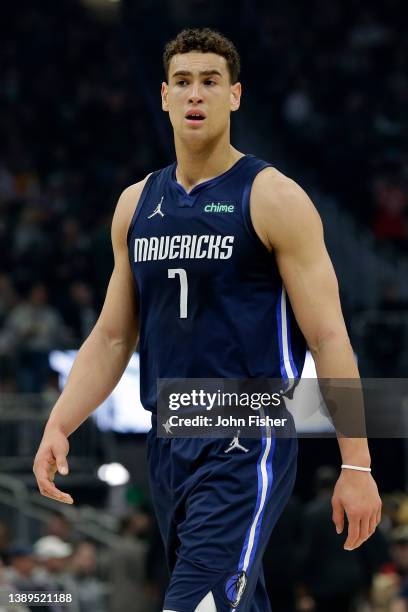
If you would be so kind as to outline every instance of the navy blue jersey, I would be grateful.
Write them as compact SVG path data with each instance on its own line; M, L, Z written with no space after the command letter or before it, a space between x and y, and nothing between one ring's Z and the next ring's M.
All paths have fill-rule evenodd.
M139 296L141 402L146 409L156 412L157 378L297 378L301 374L305 356L305 341L297 325L278 271L275 259L258 237L252 225L249 206L251 187L255 176L270 164L251 155L245 155L223 174L197 185L188 193L176 180L176 163L153 173L146 182L128 232L129 257Z

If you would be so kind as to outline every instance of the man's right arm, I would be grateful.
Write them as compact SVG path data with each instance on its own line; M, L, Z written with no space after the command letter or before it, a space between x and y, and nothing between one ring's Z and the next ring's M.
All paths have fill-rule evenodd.
M68 472L67 456L69 449L68 437L110 394L120 379L136 346L138 335L138 302L131 270L128 258L127 233L134 210L147 178L126 189L119 199L112 222L112 243L114 255L114 269L109 283L105 300L101 313L91 333L80 348L65 387L52 410L45 428L43 437L35 458L33 470L36 476L40 492L44 495L66 503L73 503L71 496L58 490L53 481L56 471L64 474Z

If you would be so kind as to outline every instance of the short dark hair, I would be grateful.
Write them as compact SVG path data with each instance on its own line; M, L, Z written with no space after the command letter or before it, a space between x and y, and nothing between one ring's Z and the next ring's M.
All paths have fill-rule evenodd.
M231 84L237 83L240 72L240 56L234 44L227 38L217 31L207 28L199 29L184 29L173 39L166 44L163 55L163 62L166 78L168 80L170 60L174 55L197 51L204 53L214 53L224 57L227 63Z

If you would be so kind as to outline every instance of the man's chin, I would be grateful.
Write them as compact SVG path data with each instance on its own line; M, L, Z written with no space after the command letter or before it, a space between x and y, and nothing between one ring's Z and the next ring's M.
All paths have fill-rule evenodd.
M210 141L211 139L208 134L206 130L188 129L184 129L179 136L182 141L189 145L194 144L198 144L202 145Z
M185 125L182 130L184 134L188 135L192 135L200 137L204 136L208 133L206 128L204 127L206 126L196 125Z

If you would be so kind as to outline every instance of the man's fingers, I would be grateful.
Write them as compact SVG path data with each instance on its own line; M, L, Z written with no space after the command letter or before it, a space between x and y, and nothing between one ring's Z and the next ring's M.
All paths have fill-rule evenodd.
M55 484L50 478L45 469L39 471L37 477L37 481L40 492L43 495L49 497L58 501L62 501L66 503L73 503L72 497L68 494L61 491L57 488Z
M356 542L359 540L360 534L360 519L359 515L350 514L348 517L349 524L348 527L348 536L344 545L344 550L352 550L355 546Z
M52 482L54 478L56 471L56 467L55 460L47 456L40 459L35 462L33 470L35 475L37 479L38 485L41 481L44 482Z
M58 471L61 475L67 475L69 471L68 464L67 460L65 455L61 454L60 454L56 456L56 463Z
M73 498L68 494L61 491L56 487L54 483L46 480L42 480L38 482L40 493L44 496L51 498L64 503L73 504Z
M349 525L348 536L344 546L345 550L351 550L357 548L373 534L376 528L377 522L377 514L373 514L370 516L363 515L359 517L357 515L352 518ZM357 525L359 526L357 531Z
M68 448L64 451L64 446L60 444L51 444L50 449L49 456L53 459L49 460L49 464L55 464L55 471L58 471L62 475L68 474L69 470L68 466L67 457Z
M336 527L336 532L339 534L343 532L344 526L344 510L340 502L333 499L332 502L333 513L332 514L332 519Z
M371 536L375 531L378 523L377 522L377 514L375 513L370 517L369 524L369 536Z
M72 497L68 494L63 494L65 493L61 492L57 494L55 493L42 493L42 495L49 498L59 502L61 503L65 503L71 505L73 505L74 502Z
M61 502L71 504L73 503L73 499L70 495L59 490L53 481L57 469L57 465L55 459L51 460L52 459L48 456L36 462L33 469L37 482L39 490L42 495Z
M355 546L356 547L360 546L363 542L367 540L371 534L370 533L370 517L368 516L363 516L360 521L360 534L359 539Z

